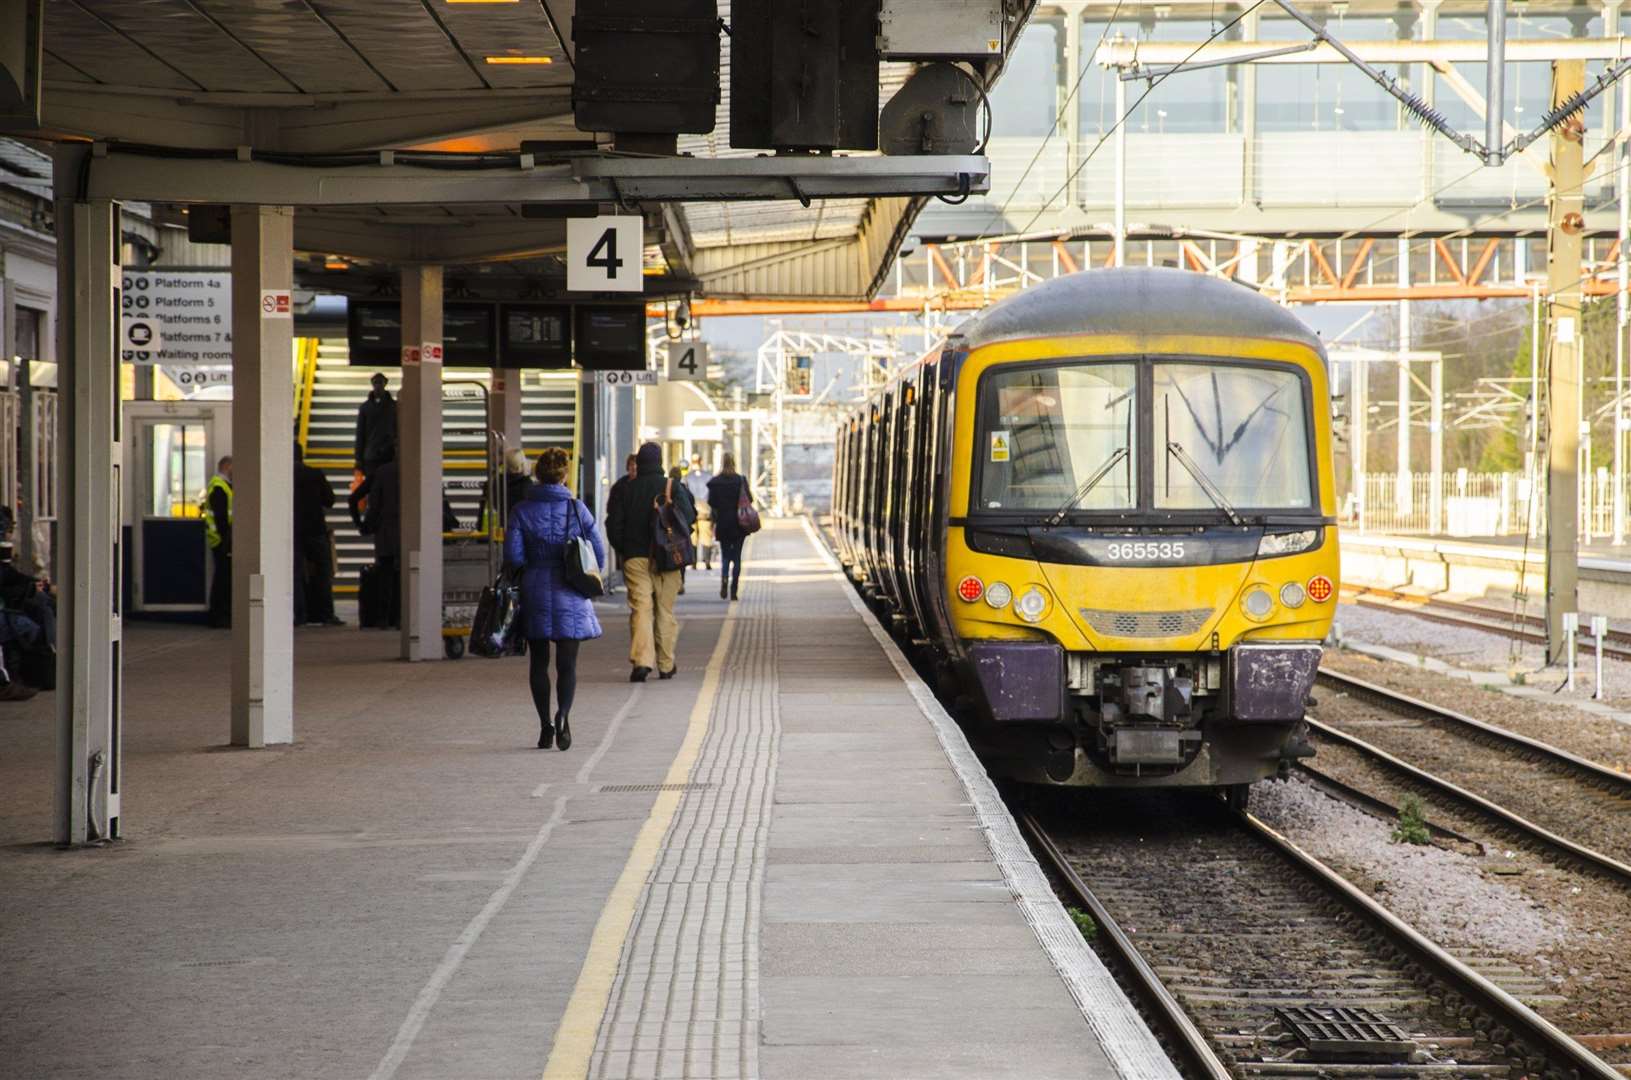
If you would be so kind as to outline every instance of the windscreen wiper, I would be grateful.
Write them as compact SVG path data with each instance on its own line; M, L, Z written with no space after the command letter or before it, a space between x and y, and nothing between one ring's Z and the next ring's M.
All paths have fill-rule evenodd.
M1050 528L1061 524L1069 512L1086 497L1119 462L1129 456L1128 448L1124 446L1114 451L1109 457L1076 491L1069 500L1056 510L1046 521Z
M1198 467L1179 443L1175 441L1169 441L1167 445L1168 452L1176 458L1202 489L1216 507L1223 511L1234 526L1241 526L1245 524L1244 520L1213 483Z

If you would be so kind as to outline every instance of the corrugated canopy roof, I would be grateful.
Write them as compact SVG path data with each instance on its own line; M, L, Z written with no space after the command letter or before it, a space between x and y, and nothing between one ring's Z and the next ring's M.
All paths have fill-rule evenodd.
M571 109L573 0L532 0L522 3L456 3L428 0L47 0L45 11L43 122L47 136L103 139L171 147L319 153L410 147L470 151L514 150L525 139L579 139ZM692 266L708 294L858 298L872 291L921 202L910 198L837 198L812 203L686 203L669 222L690 237ZM703 159L751 156L729 148L729 37L722 37L723 86L715 132L681 138L680 151ZM565 236L561 222L523 218L513 204L509 212L522 248L537 252ZM371 229L432 228L435 214L379 213ZM906 64L885 64L880 97L885 101L912 70ZM320 214L302 236L321 243ZM355 214L336 236L355 239ZM407 250L405 234L378 251ZM805 255L809 273L789 272ZM729 0L721 0L720 13L729 20ZM672 234L662 250L677 252ZM15 169L0 159L0 176Z

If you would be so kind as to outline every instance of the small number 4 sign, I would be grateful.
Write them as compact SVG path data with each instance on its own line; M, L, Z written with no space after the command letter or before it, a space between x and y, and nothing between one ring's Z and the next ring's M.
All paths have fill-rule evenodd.
M705 379L708 362L708 345L698 341L666 342L667 355L666 376L669 381L699 381Z
M575 292L620 291L643 292L643 219L636 215L568 219L568 290Z

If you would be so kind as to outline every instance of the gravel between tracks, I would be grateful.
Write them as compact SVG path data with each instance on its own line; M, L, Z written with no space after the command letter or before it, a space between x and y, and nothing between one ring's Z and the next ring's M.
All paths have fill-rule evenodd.
M1338 649L1326 649L1322 665L1459 712L1549 744L1623 772L1631 772L1631 725L1569 707L1566 700L1544 703L1523 698L1409 666ZM1330 691L1316 690L1316 696L1323 700Z
M1457 731L1425 720L1407 719L1386 708L1327 687L1320 690L1312 716L1440 777L1476 793L1552 831L1624 862L1631 861L1631 802L1580 783L1570 775L1543 764L1529 762L1515 751L1484 745Z
M1428 818L1485 844L1484 858L1463 857L1463 865L1475 867L1531 911L1541 911L1567 928L1566 935L1539 943L1528 941L1515 926L1512 940L1500 949L1508 955L1526 955L1525 968L1550 983L1566 1001L1538 1004L1539 1011L1571 1034L1631 1033L1631 894L1594 875L1550 864L1537 854L1510 850L1508 841L1491 830L1485 818L1428 796L1422 799ZM1325 773L1396 805L1409 793L1392 774L1345 747L1321 744L1314 766ZM1252 795L1255 810L1260 788L1271 801L1278 785L1257 785ZM1342 866L1343 858L1333 853L1331 862L1362 887L1369 886ZM1391 906L1396 900L1391 893L1382 899ZM1408 899L1399 899L1400 914Z
M1483 949L1517 960L1527 960L1564 942L1571 931L1566 918L1537 906L1505 881L1486 876L1479 859L1433 846L1419 846L1392 842L1390 825L1325 794L1297 776L1287 781L1253 785L1250 812L1332 867L1439 944L1452 949Z

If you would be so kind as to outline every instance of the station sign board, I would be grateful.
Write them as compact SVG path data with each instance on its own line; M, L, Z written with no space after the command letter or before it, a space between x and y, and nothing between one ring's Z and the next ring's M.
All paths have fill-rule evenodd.
M133 363L195 366L231 365L231 276L226 270L125 269L121 281L121 359Z
M670 381L700 381L706 378L709 356L707 343L698 341L666 342L667 363L666 368L666 378Z
M636 215L603 215L592 218L574 218L567 221L567 287L570 292L644 291L643 261L644 245L642 216Z

